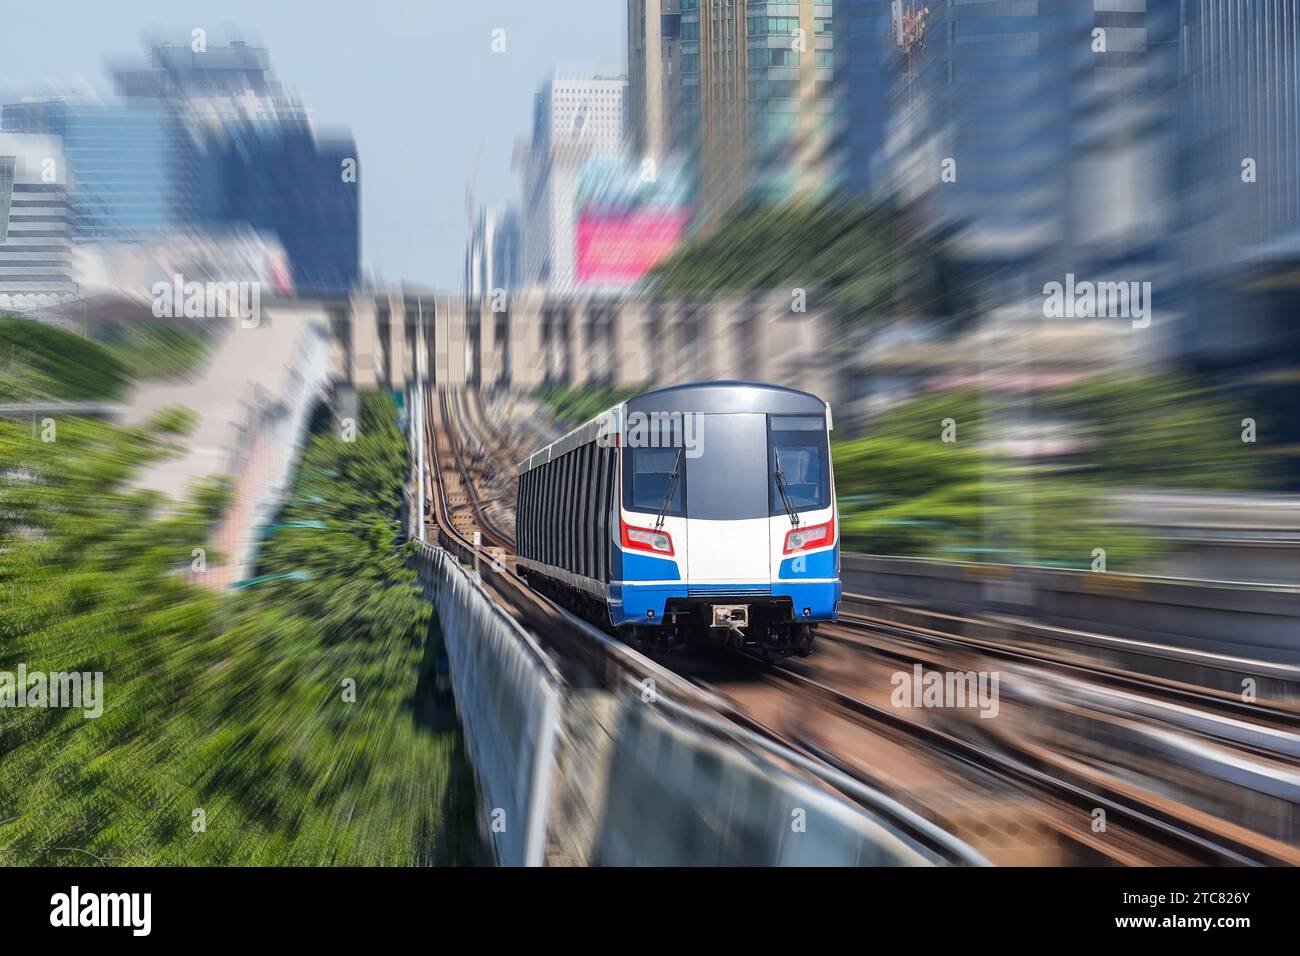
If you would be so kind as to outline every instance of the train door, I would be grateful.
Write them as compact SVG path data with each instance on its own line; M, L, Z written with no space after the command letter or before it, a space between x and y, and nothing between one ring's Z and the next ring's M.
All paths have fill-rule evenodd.
M766 418L764 414L700 414L694 438L694 456L687 461L686 511L690 526L690 538L686 572L689 587L698 591L744 589L769 586L771 577L768 519L769 513Z

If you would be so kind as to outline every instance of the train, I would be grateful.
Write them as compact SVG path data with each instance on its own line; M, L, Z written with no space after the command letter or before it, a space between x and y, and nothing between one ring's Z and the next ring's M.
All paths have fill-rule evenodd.
M834 425L829 404L813 394L773 384L721 381L684 384L649 391L615 405L519 462L516 510L516 568L531 587L638 647L672 649L691 644L720 644L769 660L811 653L818 624L836 620L841 598L839 529L829 437Z

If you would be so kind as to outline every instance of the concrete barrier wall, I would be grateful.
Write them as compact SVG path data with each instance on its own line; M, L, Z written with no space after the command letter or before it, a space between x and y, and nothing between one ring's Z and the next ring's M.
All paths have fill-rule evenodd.
M539 865L543 862L545 815L554 768L554 750L560 702L561 677L530 637L489 598L473 575L444 550L422 546L418 560L422 579L435 605L450 664L453 687L470 757L479 783L487 829L497 862L503 865Z
M685 719L685 709L663 699L647 702L627 687L612 693L571 689L532 638L488 596L474 575L445 550L422 545L415 562L427 592L436 605L450 663L452 683L481 792L483 810L496 858L502 865L578 864L931 865L938 857L866 809L787 769L794 754L780 760L707 729L708 721L723 725L717 716ZM563 833L547 833L548 822L566 827Z
M923 607L958 614L985 612L1020 615L1045 624L1278 663L1300 664L1300 586L1258 585L1138 576L1113 573L899 558L847 553L843 555L842 574L845 593L910 600Z
M915 866L930 865L933 859L876 819L767 760L673 720L652 704L634 699L623 703L618 735L607 777L604 810L594 850L594 861L600 865L725 866Z

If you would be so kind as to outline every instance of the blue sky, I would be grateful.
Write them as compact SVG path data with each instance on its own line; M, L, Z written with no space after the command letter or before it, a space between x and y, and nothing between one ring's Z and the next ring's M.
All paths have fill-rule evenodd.
M211 45L237 38L269 47L274 74L298 92L324 127L349 127L357 141L363 168L363 260L385 280L405 279L454 291L460 289L467 224L464 192L482 142L474 192L484 202L517 197L517 178L510 166L514 141L530 129L533 95L539 82L554 69L621 73L625 68L625 0L282 0L63 0L57 3L6 3L4 52L0 57L0 94L6 101L43 84L81 80L107 93L110 86L105 60L144 55L147 34L187 44L193 27L204 27ZM490 47L493 29L506 29L507 52L494 55Z

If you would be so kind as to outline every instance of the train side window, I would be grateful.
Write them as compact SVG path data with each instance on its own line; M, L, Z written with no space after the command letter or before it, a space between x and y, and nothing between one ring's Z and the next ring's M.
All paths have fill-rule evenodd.
M589 468L589 447L584 445L579 449L578 458L579 479L578 484L579 499L575 511L575 516L578 526L577 571L583 575L589 577L587 538L590 505Z
M565 531L564 541L565 545L562 566L567 570L574 571L574 528L575 524L573 503L575 498L574 479L574 467L576 455L568 454L564 456L565 466L565 475L564 496L560 518Z
M579 574L583 573L582 535L584 520L583 479L585 450L580 447L574 451L574 496L571 514L574 537L574 546L573 550L574 564L573 570Z
M516 511L516 530L517 544L521 553L527 558L527 536L525 527L530 511L527 506L527 494L529 474L526 472L518 477Z
M561 461L553 460L548 467L550 474L550 507L547 514L547 518L550 554L549 559L550 564L558 567L560 563L559 535L561 528L559 502L561 471Z
M545 510L540 516L542 522L543 532L544 561L549 565L556 565L556 555L555 538L557 526L555 519L557 512L555 507L556 501L556 487L557 471L555 462L549 462L544 466L545 498Z
M605 529L607 525L607 514L604 507L605 499L605 490L608 473L608 449L597 446L596 454L595 486L593 490L593 506L595 510L595 518L593 530L593 546L595 561L595 577L602 582L607 581L606 566L607 561L605 541Z
M545 465L541 465L534 470L535 480L532 505L533 511L531 522L533 530L533 538L534 558L539 561L543 560L543 524L541 520L541 509L544 486Z
M528 557L536 559L535 538L536 514L537 510L535 501L538 470L534 469L528 473L528 507L526 524L528 536Z
M528 553L525 557L534 558L538 556L533 550L533 524L537 518L537 507L533 505L533 497L537 489L537 468L534 468L525 476L528 482L528 509L524 513L528 519L523 523L528 535Z
M528 505L526 526L528 535L528 557L535 559L535 534L536 510L535 498L538 473L536 468L528 473Z
M594 577L592 554L591 533L594 513L593 446L589 444L583 447L582 515L583 519L582 536L582 574L587 577Z
M585 469L586 453L585 448L580 448L575 455L575 498L573 511L575 530L575 572L580 574L584 573L585 560L584 551L584 536L586 503L585 498Z
M565 466L565 459L561 458L554 461L553 466L555 470L554 482L553 509L550 515L550 519L554 541L553 564L558 567L563 567L564 563L563 552L564 531L563 510L563 482Z
M593 444L588 444L587 449L588 463L587 467L586 500L585 512L587 517L585 545L586 558L586 574L592 578L598 578L595 541L595 530L598 508L598 467L599 449Z
M583 540L582 536L584 521L584 472L585 450L580 447L575 453L575 486L573 517L575 541L574 548L574 572L581 574L583 570Z
M587 575L592 578L598 577L595 541L595 528L598 511L598 477L599 449L593 444L588 444L587 449L586 515L587 520L585 547L587 559Z

